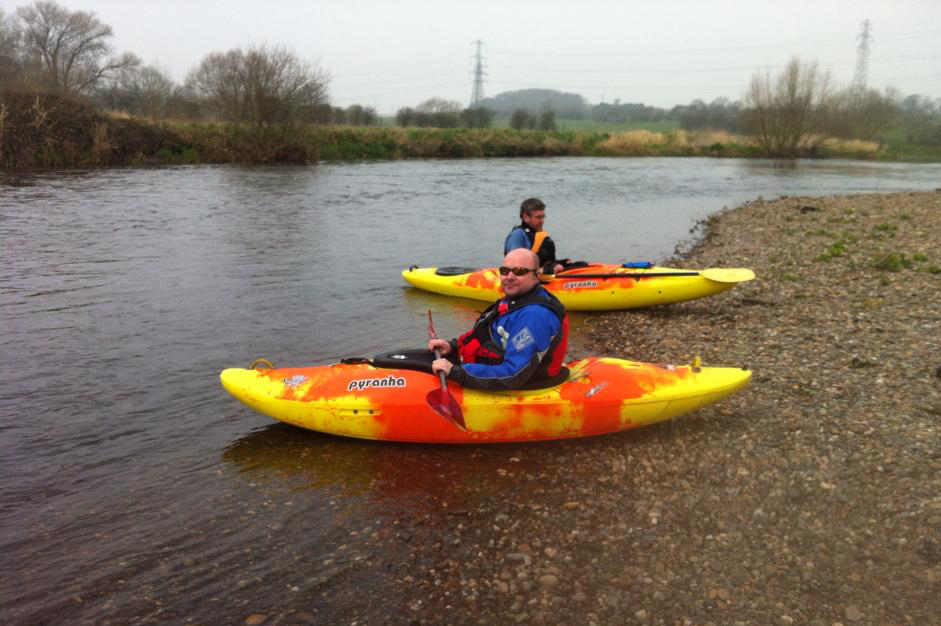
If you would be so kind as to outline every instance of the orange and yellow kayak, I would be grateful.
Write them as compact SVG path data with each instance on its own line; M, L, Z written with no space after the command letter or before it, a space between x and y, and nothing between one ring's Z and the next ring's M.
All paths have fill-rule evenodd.
M755 275L752 270L745 268L716 268L693 270L654 266L635 268L614 264L593 263L588 266L561 272L543 282L543 286L557 297L568 310L582 311L638 308L697 299L725 291L740 283L753 279ZM491 302L502 296L497 268L487 268L476 270L461 268L412 267L402 272L403 278L414 287L436 293Z
M521 391L489 392L467 389L449 382L449 390L464 413L465 432L433 411L425 397L439 385L438 378L422 371L380 368L364 363L263 370L231 368L220 373L223 386L234 396L252 408L283 422L324 433L375 440L440 443L472 443L533 441L589 436L635 428L679 416L714 402L748 385L752 372L742 368L657 365L612 358L591 357L567 363L569 378L559 385L543 389Z

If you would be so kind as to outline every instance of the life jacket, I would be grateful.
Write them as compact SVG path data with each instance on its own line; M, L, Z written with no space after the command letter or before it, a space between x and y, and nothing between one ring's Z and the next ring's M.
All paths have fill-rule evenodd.
M495 365L503 362L505 351L500 341L492 336L491 325L496 319L528 305L540 305L549 308L561 321L561 329L552 340L535 373L533 378L551 377L560 373L566 353L569 324L564 307L555 296L538 287L522 297L509 301L502 299L487 308L476 321L472 329L457 339L458 349L462 362Z
M551 264L556 263L556 251L554 242L550 236L544 231L536 231L524 222L514 228L520 228L527 237L530 243L530 250L536 254L539 258L540 266L547 267ZM554 273L550 271L546 273Z

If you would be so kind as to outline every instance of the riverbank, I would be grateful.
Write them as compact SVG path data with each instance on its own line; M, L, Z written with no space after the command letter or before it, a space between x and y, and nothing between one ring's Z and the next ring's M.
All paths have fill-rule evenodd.
M284 127L213 123L158 122L103 114L83 104L57 97L31 94L0 94L0 168L11 169L210 163L314 163L320 161L350 161L419 158L473 158L555 156L689 156L766 158L770 156L748 137L713 131L684 131L656 132L637 130L617 133L486 129L391 128L311 125ZM893 160L896 154L875 143L819 138L795 157Z
M421 519L398 519L384 536L394 543L404 536L412 558L388 565L390 592L406 597L399 612L382 623L447 624L834 625L934 624L941 610L941 259L941 192L758 200L710 219L707 238L679 263L685 267L748 266L759 278L716 297L648 310L596 315L586 321L596 339L585 351L658 362L682 362L701 354L704 364L747 365L756 373L751 388L685 418L624 434L546 445L467 451L481 502L464 508L447 502ZM490 472L474 472L477 455L505 460ZM380 618L365 606L352 616Z

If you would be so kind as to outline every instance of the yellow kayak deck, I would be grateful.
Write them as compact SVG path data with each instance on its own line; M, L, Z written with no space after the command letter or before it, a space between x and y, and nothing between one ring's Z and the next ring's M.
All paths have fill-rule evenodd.
M654 266L642 269L628 268L613 264L591 264L586 267L569 270L544 279L543 286L557 297L567 309L579 311L629 309L672 303L702 298L728 290L737 284L755 278L753 271L746 268L711 268L703 270L691 270ZM502 296L498 271L494 267L459 273L433 267L421 268L413 267L403 271L402 276L411 286L431 292L491 302Z

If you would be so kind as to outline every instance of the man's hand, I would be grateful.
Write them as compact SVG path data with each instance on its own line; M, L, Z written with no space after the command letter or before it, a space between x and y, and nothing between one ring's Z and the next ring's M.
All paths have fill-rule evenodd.
M432 368L434 373L438 375L438 372L443 371L447 375L449 375L453 365L449 360L443 358L439 358L432 362Z
M553 271L554 269L553 273L557 273L561 272L564 268L563 264L557 263L554 266Z
M440 352L441 355L445 355L449 354L451 349L450 344L448 341L436 338L437 339L430 339L428 343L428 349L431 353L437 348Z

